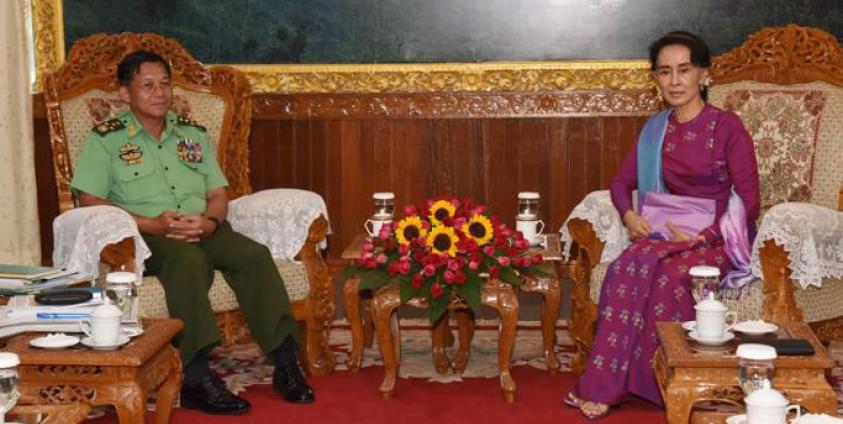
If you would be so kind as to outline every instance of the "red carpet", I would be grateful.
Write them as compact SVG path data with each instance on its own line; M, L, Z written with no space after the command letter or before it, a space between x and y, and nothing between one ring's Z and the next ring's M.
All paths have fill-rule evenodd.
M235 422L250 423L298 423L303 424L356 422L369 424L386 423L412 424L479 423L541 423L545 422L576 423L589 422L579 412L562 405L561 398L576 382L571 372L552 375L531 367L516 367L512 371L518 389L516 402L510 405L505 402L498 387L498 380L474 378L453 384L430 383L420 379L400 379L397 384L395 399L381 400L378 389L383 373L380 367L364 368L359 374L339 372L326 377L309 379L317 394L317 402L310 405L293 405L286 403L274 394L269 385L253 385L243 394L253 405L249 414L238 417L217 417L178 408L173 415L173 423L194 423L211 424ZM641 400L633 399L599 422L607 424L618 423L666 423L662 409ZM116 416L110 414L104 418L87 422L94 423L116 423ZM147 422L154 422L154 413L147 413Z

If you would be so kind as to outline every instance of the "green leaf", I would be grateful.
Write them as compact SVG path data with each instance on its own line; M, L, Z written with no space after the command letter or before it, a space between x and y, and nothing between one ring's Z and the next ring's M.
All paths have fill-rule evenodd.
M408 282L404 283L402 282L399 287L400 296L401 304L405 303L411 299L417 297L420 293L420 289L415 288L412 284Z
M358 288L361 290L376 290L388 283L391 277L387 271L380 269L370 269L359 274L360 283Z
M513 269L509 267L501 267L500 269L499 278L500 280L508 283L514 286L520 286L521 280L517 273Z
M524 269L524 273L536 277L556 277L557 275L554 267L549 264L544 263L542 264L537 264L529 266Z
M450 298L447 288L441 297L435 298L430 297L429 299L430 319L432 324L436 322L446 311L447 307Z
M481 288L484 280L475 274L473 275L467 275L467 280L466 284L459 286L455 286L458 292L468 305L475 313L479 313L481 305Z

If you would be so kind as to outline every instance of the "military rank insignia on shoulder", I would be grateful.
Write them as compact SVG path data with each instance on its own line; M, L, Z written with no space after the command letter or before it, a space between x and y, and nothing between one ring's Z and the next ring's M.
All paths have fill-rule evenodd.
M96 125L93 129L96 132L101 136L104 136L109 133L115 131L122 129L125 127L124 123L118 119L109 119L111 120L104 121Z
M199 129L204 132L206 131L206 128L195 121L189 118L181 116L179 116L178 119L178 124L184 126L191 126Z

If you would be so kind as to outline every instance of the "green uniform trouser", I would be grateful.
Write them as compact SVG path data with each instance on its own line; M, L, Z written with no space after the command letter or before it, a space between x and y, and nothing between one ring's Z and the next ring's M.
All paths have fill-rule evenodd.
M206 347L220 343L220 335L208 296L215 269L219 269L234 292L252 334L262 350L268 354L281 345L288 336L292 334L298 343L298 329L292 313L286 290L268 248L233 230L227 222L223 222L212 235L198 243L188 243L161 236L143 235L144 239L151 251L151 257L145 261L146 269L156 274L165 289L167 305L171 317L181 319L184 323L184 331L177 337L176 342L181 351L183 362L186 366L199 351Z

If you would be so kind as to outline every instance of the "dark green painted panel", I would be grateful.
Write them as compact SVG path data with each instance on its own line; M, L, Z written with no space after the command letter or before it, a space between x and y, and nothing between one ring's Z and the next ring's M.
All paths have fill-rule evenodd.
M575 59L625 59L645 57L647 44L670 29L685 29L698 33L708 40L715 55L736 46L749 35L764 27L795 23L821 27L841 38L843 34L843 0L423 0L88 0L64 0L65 26L67 46L82 37L98 32L154 32L178 39L194 56L207 63L370 63L393 62L455 62Z

